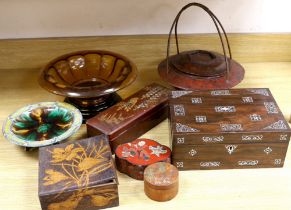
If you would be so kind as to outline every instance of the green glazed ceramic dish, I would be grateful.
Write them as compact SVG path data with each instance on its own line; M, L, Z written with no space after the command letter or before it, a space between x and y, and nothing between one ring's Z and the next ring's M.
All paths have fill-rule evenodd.
M21 108L14 113L9 116L4 123L2 129L3 134L6 139L15 144L26 147L40 147L49 145L54 144L68 138L76 132L80 127L82 123L82 116L79 110L73 106L69 104L60 102L44 102L40 103L34 104Z

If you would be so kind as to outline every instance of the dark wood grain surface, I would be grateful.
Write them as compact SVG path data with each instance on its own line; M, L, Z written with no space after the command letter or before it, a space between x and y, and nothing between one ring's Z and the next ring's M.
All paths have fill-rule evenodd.
M108 141L105 135L98 136L73 142L41 148L39 154L39 196L42 209L54 210L63 209L96 209L114 206L117 206L119 202L117 183L117 177Z
M237 168L244 168L277 167L283 167L286 154L288 147L288 143L259 143L255 144L227 144L205 145L190 145L175 147L172 154L173 158L172 162L181 170L194 169L214 169Z
M171 128L174 134L191 134L194 139L197 134L214 135L232 134L233 133L244 135L255 134L260 132L267 134L276 133L280 132L288 135L287 139L289 140L290 130L288 123L287 123L270 91L262 88L263 89L233 89L229 90L201 91L185 92L173 91L170 101ZM236 136L233 140L233 142L242 142L242 137ZM276 136L274 136L274 141L281 139ZM185 94L179 97L178 94ZM264 136L261 141L264 142Z
M119 103L95 116L87 121L87 132L90 137L102 133L108 136L113 152L119 144L129 142L134 140L155 126L166 118L168 114L168 96L169 90L161 85L154 83L145 87Z
M261 89L238 89L206 91L172 91L172 96L170 100L170 122L172 141L172 158L173 164L177 166L179 170L200 169L250 168L253 167L281 167L283 166L290 137L290 129L269 89L259 88Z

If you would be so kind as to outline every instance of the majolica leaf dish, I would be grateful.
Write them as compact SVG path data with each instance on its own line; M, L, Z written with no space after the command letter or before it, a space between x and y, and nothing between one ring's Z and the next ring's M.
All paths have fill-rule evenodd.
M82 116L79 110L71 105L66 103L56 102L43 102L41 103L33 104L22 108L18 110L14 113L10 115L4 123L2 129L5 138L15 144L26 147L38 147L50 145L61 141L69 137L73 134L79 129L82 122Z
M88 119L90 117L94 116L99 112L111 106L121 100L121 99L115 92L131 84L135 79L137 75L137 69L134 63L124 56L113 52L100 50L92 50L88 51L80 51L60 56L50 62L43 68L39 77L39 83L42 87L50 92L67 97L65 101L79 108L82 113L84 118Z

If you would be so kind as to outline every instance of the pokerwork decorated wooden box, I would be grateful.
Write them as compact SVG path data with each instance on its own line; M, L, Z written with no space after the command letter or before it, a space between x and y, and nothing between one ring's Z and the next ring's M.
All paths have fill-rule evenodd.
M108 136L112 150L114 151L118 145L129 142L134 140L154 127L162 121L168 116L168 96L169 92L168 89L158 84L154 83L145 87L128 98L93 117L86 122L87 126L87 132L89 136L94 136L102 133Z
M98 209L116 206L120 205L119 204L118 189L116 172L112 158L112 156L108 141L104 135L94 137L74 142L70 142L53 146L40 148L39 155L39 197L42 209L55 210L61 210L68 209L73 210Z
M170 121L172 141L172 162L180 170L203 169L249 168L270 167L282 167L284 163L290 137L290 129L271 93L268 89L232 89L230 90L198 91L172 91L170 102Z

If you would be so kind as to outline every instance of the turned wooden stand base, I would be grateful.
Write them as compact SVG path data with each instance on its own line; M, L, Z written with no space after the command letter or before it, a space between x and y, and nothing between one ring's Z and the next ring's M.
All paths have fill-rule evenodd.
M83 122L84 124L86 120L95 116L99 113L121 101L122 99L118 94L114 93L113 93L108 96L104 97L92 98L71 98L67 97L64 101L74 106L79 109L82 114L83 118Z

